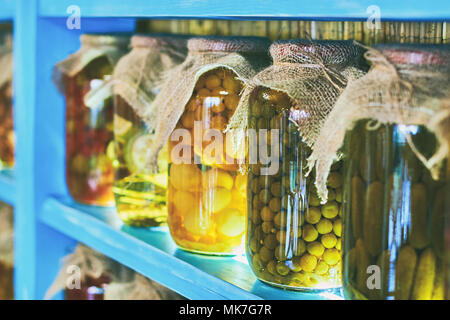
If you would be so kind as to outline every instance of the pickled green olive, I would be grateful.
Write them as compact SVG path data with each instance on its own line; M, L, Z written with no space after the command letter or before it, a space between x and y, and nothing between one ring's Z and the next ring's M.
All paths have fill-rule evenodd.
M288 119L292 102L286 94L263 88L257 88L250 98L249 119L249 129L257 129L280 130L275 142L273 135L264 142L271 151L278 147L280 156L277 160L278 170L268 175L261 174L261 169L267 166L261 162L249 164L250 178L248 186L249 226L247 232L248 259L251 267L259 279L272 285L295 290L308 289L325 289L341 286L341 273L340 244L342 223L339 214L341 208L343 177L341 164L335 165L328 181L329 201L325 204L321 204L315 189L312 177L306 177L303 171L311 149L303 142L296 126ZM264 236L258 236L257 232L262 232Z

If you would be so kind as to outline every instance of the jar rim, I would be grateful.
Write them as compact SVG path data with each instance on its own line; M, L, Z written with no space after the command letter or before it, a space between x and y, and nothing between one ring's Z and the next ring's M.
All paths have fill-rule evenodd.
M296 63L307 63L311 56L315 56L322 59L325 64L340 64L345 63L353 59L361 57L364 51L364 48L355 44L353 40L318 40L296 39L289 39L287 40L279 40L273 43L270 48L270 52L275 62L287 60Z
M373 47L378 50L392 63L396 65L417 65L421 66L432 65L447 65L450 61L450 45L425 45L403 44L388 45L386 44L380 45Z
M263 52L267 50L270 43L268 39L263 37L247 37L241 36L230 37L208 36L204 36L202 37L197 37L189 39L188 43L188 47L189 51L200 52L238 52L242 53L251 52Z
M80 37L80 41L82 45L99 46L111 46L124 47L128 46L129 42L130 42L130 38L129 34L95 34L82 34Z
M133 48L138 47L147 47L166 46L170 46L180 48L186 48L189 36L181 35L174 35L152 34L138 34L131 37L131 45Z

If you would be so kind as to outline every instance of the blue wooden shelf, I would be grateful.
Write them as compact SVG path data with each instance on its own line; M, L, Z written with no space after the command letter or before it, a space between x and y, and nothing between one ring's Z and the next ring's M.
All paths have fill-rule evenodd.
M155 280L190 299L339 299L342 295L330 293L316 294L286 291L271 287L255 279L244 257L210 257L186 253L176 248L166 230L137 229L124 226L117 218L114 210L80 206L69 200L65 183L64 138L64 100L51 81L54 64L79 49L79 35L88 32L134 32L137 18L167 19L171 18L264 19L347 20L365 20L370 16L366 9L372 5L379 6L382 20L427 21L450 21L450 7L447 0L409 0L407 5L399 1L381 0L321 0L317 1L293 0L264 1L258 0L239 1L187 0L161 1L149 0L0 0L0 21L14 21L14 112L17 141L16 172L0 172L0 200L15 204L15 294L17 299L41 299L58 271L61 258L79 241ZM68 28L66 22L71 13L69 7L74 5L80 8L81 30Z
M420 0L411 0L406 3L402 1L378 0L336 0L300 1L286 0L270 1L250 0L246 1L190 0L161 1L151 0L136 0L132 1L114 0L99 0L95 1L89 0L40 0L38 11L41 17L68 17L67 8L72 5L77 5L81 10L81 17L139 17L162 18L203 18L278 19L288 19L347 20L366 20L369 15L366 11L369 6L376 5L381 9L381 20L423 20L444 21L450 19L450 8L447 1L443 0L424 1Z
M0 22L4 21L8 21L13 20L14 12L14 0L0 0Z
M14 205L16 200L16 187L14 175L14 171L12 170L3 170L1 171L0 172L0 200L5 202L11 205Z
M159 228L155 230L127 227L117 217L113 208L109 209L79 205L68 199L51 198L45 201L40 217L41 221L55 229L101 252L190 299L295 299L299 300L310 299L342 299L338 292L328 292L317 294L287 291L272 287L256 280L247 263L245 256L231 257L213 257L189 253L178 249L172 240L166 228Z

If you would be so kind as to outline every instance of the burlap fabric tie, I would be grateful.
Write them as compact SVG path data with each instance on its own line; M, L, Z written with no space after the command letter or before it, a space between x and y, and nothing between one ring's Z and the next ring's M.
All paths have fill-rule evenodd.
M2 205L0 209L0 262L8 266L14 266L14 237L13 214L13 208L7 205Z
M180 118L194 90L195 85L200 76L208 71L218 68L227 68L234 72L238 78L245 84L259 71L268 64L268 58L266 52L269 42L266 38L238 37L229 38L215 37L201 37L188 40L188 54L186 60L180 65L171 71L157 96L144 119L150 128L154 128L154 144L149 148L148 165L152 171L157 171L157 160L159 152L165 144Z
M115 68L112 82L113 86L113 93L123 98L134 110L138 116L142 118L147 114L147 118L155 119L154 116L148 117L148 115L156 113L161 105L152 105L154 111L149 107L155 98L161 84L169 71L183 62L186 57L187 51L187 37L183 36L156 36L134 36L131 41L132 50L119 61ZM148 123L150 128L155 128L155 123Z
M337 99L349 81L355 80L364 74L361 64L363 50L360 46L354 45L352 41L322 41L300 40L282 40L274 43L270 48L270 53L273 59L273 65L259 73L248 82L241 99L236 112L230 122L227 131L235 130L233 147L237 150L242 149L241 144L246 140L241 136L247 122L249 106L249 99L253 91L258 87L264 87L284 92L293 100L292 115L299 114L304 115L290 120L295 122L304 142L312 147L327 116L332 109Z
M0 88L1 88L6 84L12 81L13 75L13 58L12 47L10 41L6 41L5 45L1 46L0 47Z
M425 167L429 169L433 177L436 179L443 161L449 155L450 127L450 78L449 74L450 46L381 45L368 50L365 55L367 59L371 64L371 69L365 76L354 82L350 83L339 99L326 121L314 146L313 152L308 161L309 171L315 167L316 173L316 186L323 203L327 198L327 192L326 183L332 162L340 157L339 150L343 143L346 132L352 129L357 121L363 119L371 119L370 126L375 129L381 124L423 125L436 136L439 146L434 155L427 159L415 147L411 139L407 140L410 147Z
M118 60L128 51L129 37L124 35L105 35L85 34L80 37L81 46L79 50L55 65L53 76L53 82L57 85L60 92L64 93L64 77L73 77L83 70L88 64L94 60L102 57L106 57L111 65L115 66Z

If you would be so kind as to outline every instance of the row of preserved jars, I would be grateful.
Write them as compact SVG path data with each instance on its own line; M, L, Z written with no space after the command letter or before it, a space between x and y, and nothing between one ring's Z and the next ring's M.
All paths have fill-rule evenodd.
M149 126L145 116L120 96L109 95L94 107L85 105L84 98L88 91L103 85L113 73L115 60L105 54L94 59L81 70L65 78L66 114L66 175L69 192L76 201L91 205L115 205L119 216L125 224L138 227L168 226L173 239L180 248L192 252L217 255L235 255L245 247L250 267L259 279L272 285L295 290L317 290L344 287L346 297L354 299L444 299L447 273L445 234L445 223L448 219L449 170L443 171L438 180L433 179L406 142L406 135L411 135L429 156L436 150L436 139L421 126L385 125L376 130L366 130L366 121L361 121L347 134L343 159L333 164L327 181L328 197L326 203L321 203L314 182L314 174L306 175L306 163L312 151L292 119L300 114L298 104L285 92L260 85L251 92L245 120L247 129L267 131L246 147L247 171L241 169L236 152L226 147L228 141L224 132L237 109L245 88L245 81L231 68L202 61L205 71L194 77L190 97L180 113L173 131L158 156L159 171L155 174L148 166L149 149L155 146L155 128ZM252 146L259 155L261 148L278 154L276 169L268 174L260 170L268 163L261 160L248 164L248 155ZM227 39L205 38L209 52L233 53ZM368 286L368 268L373 265L381 267L381 289L371 290ZM209 150L211 141L227 141L220 149ZM325 46L317 55L325 57L337 52ZM314 52L316 44L303 45L300 52ZM125 40L108 41L107 47L122 46ZM96 35L85 36L93 46ZM304 111L302 121L309 121L310 115ZM213 128L220 133L205 138ZM158 95L157 87L148 89Z
M0 68L2 71L2 76L0 76L0 169L11 169L14 165L15 137L13 119L13 104L12 67L12 38L10 33L6 33L0 32Z

